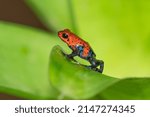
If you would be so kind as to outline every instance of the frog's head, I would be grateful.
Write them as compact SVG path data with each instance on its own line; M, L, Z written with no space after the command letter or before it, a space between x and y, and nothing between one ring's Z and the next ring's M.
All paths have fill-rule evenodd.
M71 33L69 29L65 29L63 30L58 32L58 35L61 40L68 44L69 44L69 40L71 36Z

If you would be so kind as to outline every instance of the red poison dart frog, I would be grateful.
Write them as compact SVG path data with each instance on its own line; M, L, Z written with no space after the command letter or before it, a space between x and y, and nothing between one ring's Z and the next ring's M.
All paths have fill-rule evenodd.
M75 61L73 57L78 56L81 58L86 60L90 62L91 65L87 67L89 68L99 72L102 73L104 68L104 62L102 60L98 60L94 57L96 57L96 55L88 43L73 33L68 29L64 29L64 30L58 32L58 34L59 38L67 44L72 51L72 53L66 56L69 58ZM96 67L100 66L100 68L99 69Z

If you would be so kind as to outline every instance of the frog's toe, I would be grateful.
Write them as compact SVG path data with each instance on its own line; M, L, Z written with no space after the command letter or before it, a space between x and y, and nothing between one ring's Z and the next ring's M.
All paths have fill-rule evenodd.
M104 71L102 69L98 69L98 72L102 73Z

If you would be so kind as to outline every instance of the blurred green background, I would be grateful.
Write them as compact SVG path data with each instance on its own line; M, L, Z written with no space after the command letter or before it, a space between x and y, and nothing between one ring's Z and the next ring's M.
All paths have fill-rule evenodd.
M24 2L34 13L42 23L43 27L41 29L33 27L4 21L0 21L0 92L7 93L27 99L150 99L150 89L149 85L150 67L150 56L149 52L150 48L150 0L95 0L96 1L88 0L25 0ZM69 53L70 51L68 47L57 37L57 31L64 29L64 28L68 28L85 40L90 43L98 58L104 60L105 64L104 75L85 69L79 66L73 65L66 61L63 56L60 55L62 48L56 47L51 51L52 48L56 45L60 45L65 52ZM82 63L88 63L78 58L77 58ZM129 92L127 89L133 89ZM140 93L136 94L138 90Z

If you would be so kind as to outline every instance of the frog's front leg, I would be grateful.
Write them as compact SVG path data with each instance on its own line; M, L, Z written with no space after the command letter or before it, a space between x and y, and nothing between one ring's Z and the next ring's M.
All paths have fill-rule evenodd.
M76 55L77 57L77 52L76 51L72 51L72 53L65 56L67 56L67 57L75 62L77 62L74 58Z
M89 61L91 65L90 68L93 69L94 69L99 72L102 73L104 68L104 62L102 60L98 60L94 58L89 58ZM96 68L99 66L100 66L100 69Z

